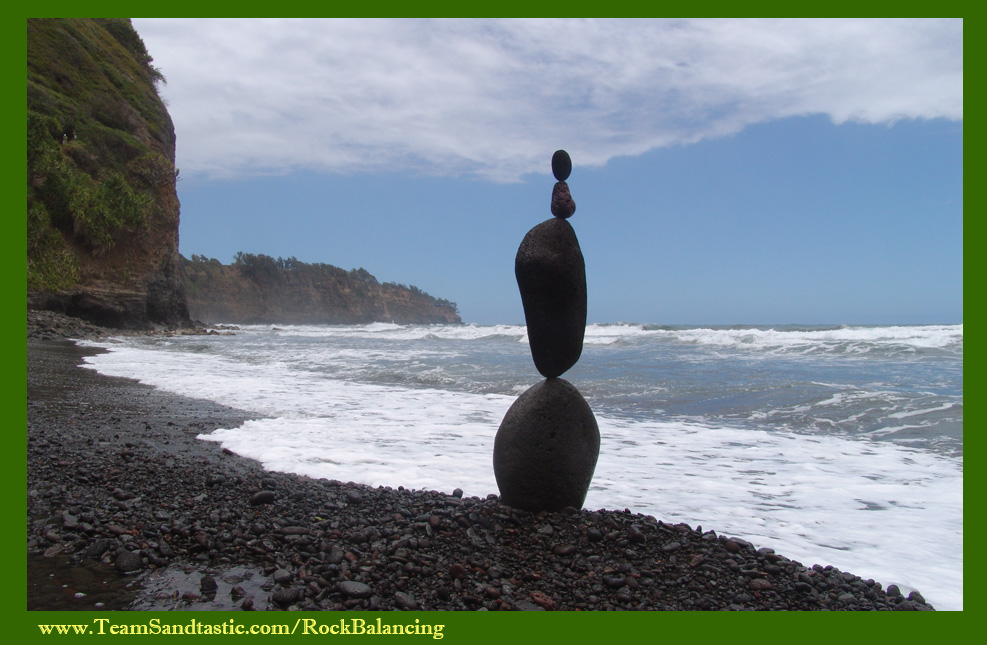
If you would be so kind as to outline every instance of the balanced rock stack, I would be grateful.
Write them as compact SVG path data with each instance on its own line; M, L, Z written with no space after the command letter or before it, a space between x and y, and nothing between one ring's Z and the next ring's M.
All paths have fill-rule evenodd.
M581 355L587 314L585 264L574 230L567 220L576 210L566 181L571 171L571 159L563 149L553 155L552 168L557 181L552 193L551 210L554 217L532 228L520 243L515 262L515 271L524 309L530 348L536 369L546 378L524 392L508 411L497 432L494 448L494 470L503 504L533 511L557 511L568 507L581 508L594 472L599 452L600 436L596 420L587 402L572 384L559 377L576 363Z

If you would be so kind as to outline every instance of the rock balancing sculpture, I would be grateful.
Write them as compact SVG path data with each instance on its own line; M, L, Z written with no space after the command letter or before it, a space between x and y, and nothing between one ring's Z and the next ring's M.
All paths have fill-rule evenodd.
M552 168L557 181L552 192L551 211L554 217L532 228L520 243L515 262L515 273L524 309L529 345L536 368L545 379L525 391L509 409L499 428L495 439L493 465L502 503L530 511L557 511L568 507L581 508L594 472L599 452L600 436L597 422L587 402L571 383L559 377L577 362L581 354L585 330L587 307L585 264L574 230L567 220L576 210L566 181L571 171L571 159L563 149L553 155Z

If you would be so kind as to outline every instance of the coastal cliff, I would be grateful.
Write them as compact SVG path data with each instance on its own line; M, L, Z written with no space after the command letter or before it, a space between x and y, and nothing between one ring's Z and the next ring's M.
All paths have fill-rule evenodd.
M27 27L27 308L55 310L108 327L143 329L156 326L181 327L191 325L178 260L179 201L176 193L175 128L156 87L165 80L128 19L29 19Z
M191 261L181 257L181 269L187 284L189 310L192 317L206 323L277 324L359 324L373 322L392 322L400 324L441 324L462 322L454 303L431 296L415 287L381 282L363 268L347 271L331 265L303 263L293 258L285 259L259 255L238 253L233 264L223 265L217 260L193 255Z
M178 249L180 205L176 189L179 173L175 167L176 129L157 90L165 80L129 19L29 19L27 23L27 307L69 315L103 327L129 329L194 327L193 318L206 322L331 324L372 322L427 323L461 323L454 303L432 297L413 287L379 282L363 269L348 272L332 266L242 254L228 267L214 260L181 258Z

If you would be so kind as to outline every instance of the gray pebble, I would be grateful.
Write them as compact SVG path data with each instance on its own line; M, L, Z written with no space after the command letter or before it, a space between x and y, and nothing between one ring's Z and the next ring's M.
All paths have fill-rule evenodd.
M368 585L361 582L348 580L338 583L337 588L345 596L353 598L366 598L372 595L372 588Z
M118 555L114 563L116 570L122 573L128 573L137 571L143 568L143 563L140 557L137 553L125 550Z
M411 595L398 591L394 595L395 606L399 609L413 611L419 609L416 599Z
M276 495L274 491L268 490L263 490L254 494L250 499L250 504L255 506L265 504L271 504L275 501Z
M206 575L200 579L200 590L205 595L215 594L218 588L218 584L214 577Z
M285 569L279 569L274 572L273 577L274 583L284 585L289 584L293 580L294 576L291 572Z

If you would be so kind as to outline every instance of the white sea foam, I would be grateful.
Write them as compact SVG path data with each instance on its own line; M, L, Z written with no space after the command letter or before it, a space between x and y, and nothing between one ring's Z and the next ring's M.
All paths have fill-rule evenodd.
M202 436L274 470L369 484L445 490L461 487L471 496L497 492L492 466L493 439L502 418L519 393L537 380L537 374L489 394L426 385L449 377L447 372L428 375L476 339L526 343L523 326L404 326L379 324L345 327L255 326L243 329L237 337L189 337L170 339L129 339L98 343L112 351L87 358L87 365L107 375L129 377L178 394L212 400L256 414L259 418ZM597 412L602 437L600 457L586 507L631 510L739 536L808 564L829 564L878 581L918 589L939 609L962 609L963 531L962 461L888 442L846 439L838 435L795 433L778 424L752 429L704 419L662 421ZM956 343L957 328L833 329L811 339L760 330L653 330L641 325L600 325L587 328L587 343L625 341L657 334L678 334L668 342L743 343L745 333L766 348L846 341L855 334L916 347ZM861 392L836 381L816 385L833 390L810 405L755 410L748 418L770 420L774 417L885 406L895 392ZM396 385L367 378L366 363L394 364L419 379ZM948 413L953 403L941 403L885 415L912 425L931 412ZM464 364L483 371L491 366L469 355ZM435 338L447 345L432 348Z
M272 332L284 336L300 336L322 338L352 338L403 341L425 339L429 338L451 340L473 340L501 336L518 341L526 341L526 330L524 326L510 325L496 325L484 326L472 324L456 325L399 325L391 323L373 323L365 325L249 325L241 326L241 330L255 333Z
M963 346L963 325L928 325L923 326L857 327L844 326L820 329L802 328L696 328L672 330L656 330L655 333L665 334L685 342L734 348L810 352L838 350L847 353L865 353L876 347L897 348L903 351L913 351L917 349L940 349L958 345Z

